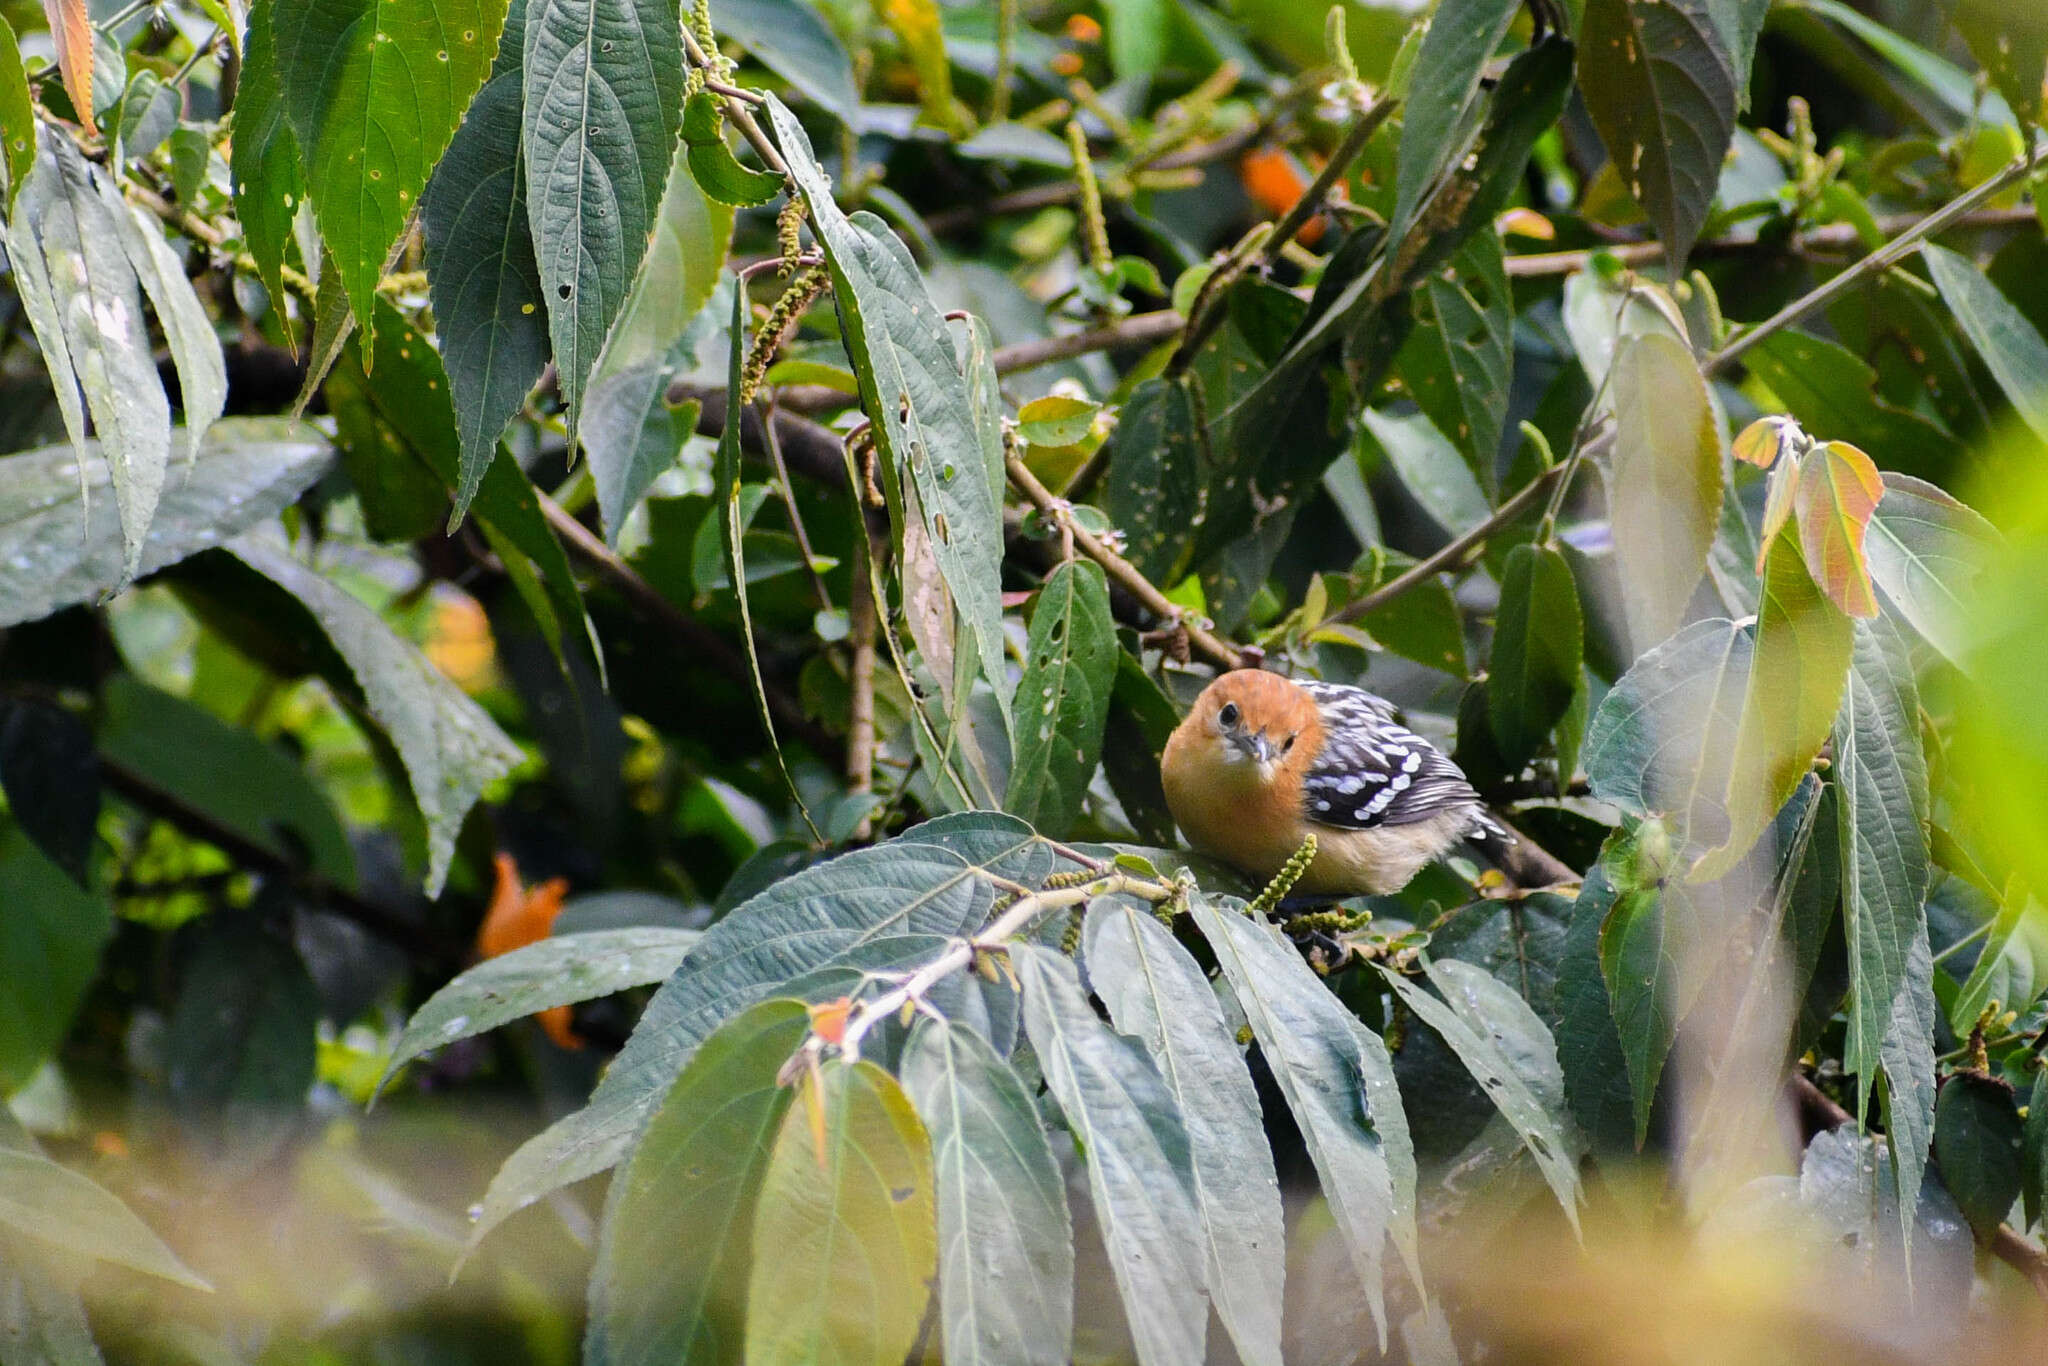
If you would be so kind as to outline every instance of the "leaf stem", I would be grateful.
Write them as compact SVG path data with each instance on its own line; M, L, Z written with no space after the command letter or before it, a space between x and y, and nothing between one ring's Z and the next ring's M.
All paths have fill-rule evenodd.
M1969 933L1953 942L1932 956L1931 962L1935 965L1939 965L1964 948L1988 935L1996 922L1992 920L1988 920Z
M774 173L788 175L787 165L772 141L753 118L748 105L766 103L759 93L735 87L716 79L718 68L688 26L683 26L681 34L689 61L706 73L705 88L718 94L724 100L726 115L760 156L764 166Z

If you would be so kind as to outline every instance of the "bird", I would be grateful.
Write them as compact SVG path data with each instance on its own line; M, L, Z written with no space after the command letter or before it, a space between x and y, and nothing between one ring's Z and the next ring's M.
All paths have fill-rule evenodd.
M1169 810L1192 846L1255 876L1272 877L1300 848L1309 832L1317 837L1316 855L1293 889L1296 895L1336 897L1397 892L1422 868L1468 837L1506 837L1460 769L1441 750L1399 722L1393 704L1363 688L1311 680L1293 680L1269 671L1245 669L1221 674L1203 692L1165 745L1160 767Z

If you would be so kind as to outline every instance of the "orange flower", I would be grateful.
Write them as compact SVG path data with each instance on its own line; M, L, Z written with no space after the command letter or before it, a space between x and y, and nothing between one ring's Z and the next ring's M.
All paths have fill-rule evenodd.
M554 878L531 888L524 887L516 862L510 854L500 851L495 855L496 883L490 906L477 934L476 947L480 958L493 958L548 938L569 887L566 879ZM550 1008L535 1015L550 1038L563 1049L580 1049L584 1043L571 1028L571 1008L565 1005Z
M1295 158L1283 150L1268 147L1253 149L1241 159L1239 168L1241 182L1248 195L1267 213L1276 219L1285 215L1301 198L1309 186L1310 178ZM1313 246L1321 237L1325 229L1325 220L1319 215L1303 225L1295 237L1305 246Z

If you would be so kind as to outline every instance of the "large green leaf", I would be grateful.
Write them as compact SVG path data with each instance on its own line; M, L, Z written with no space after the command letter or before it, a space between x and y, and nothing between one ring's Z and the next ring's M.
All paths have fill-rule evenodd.
M1416 500L1447 534L1468 532L1492 512L1485 493L1462 456L1425 413L1393 415L1371 408L1362 411L1358 435L1359 449L1369 455L1375 446Z
M156 368L136 272L122 246L120 224L95 185L101 173L86 161L69 135L47 129L34 169L18 200L9 235L10 259L33 258L32 272L49 284L50 315L28 308L59 396L82 391L112 483L125 552L123 581L142 572L146 540L159 503L172 444L171 414ZM85 470L87 448L75 426L70 433L79 452L81 493L90 476ZM52 330L61 330L62 341L52 345Z
M1936 477L1953 466L1957 443L1937 422L1892 404L1873 391L1879 375L1864 359L1837 343L1788 329L1766 338L1744 356L1744 365L1766 384L1804 428L1818 439L1844 440L1871 454L1882 466L1922 477Z
M552 937L480 963L440 988L415 1012L393 1048L383 1076L386 1081L407 1062L426 1053L546 1009L599 998L628 988L662 982L672 975L701 936L702 931L652 926L595 931Z
M243 47L242 75L234 96L234 129L230 165L236 217L242 226L244 239L273 302L285 298L282 270L293 235L293 221L305 196L304 175L297 140L286 117L280 90L272 11L292 0L252 0Z
M111 909L103 896L82 888L32 845L17 823L0 830L0 903L9 909L0 919L0 1095L12 1094L36 1072L63 1040L98 968L101 950L114 929Z
M748 1285L745 1357L750 1366L807 1366L817 1362L893 1364L915 1346L936 1268L937 1248L931 1149L915 1109L894 1078L871 1062L828 1067L821 1079L805 1078L798 1086L812 1088L785 1115L762 1184L755 1215L754 1245L773 1251L755 1258ZM822 1123L806 1109L822 1106Z
M35 848L70 877L76 886L90 891L92 858L97 843L101 796L101 778L92 732L85 719L50 698L0 695L0 788L11 814Z
M1490 727L1504 761L1515 768L1527 761L1568 711L1579 686L1585 632L1575 582L1568 563L1556 548L1526 543L1512 548L1504 566L1487 693Z
M1103 1024L1082 988L1073 965L1053 950L1016 944L1009 955L1023 987L1025 1026L1051 1093L1084 1151L1095 1212L1141 1366L1164 1366L1203 1360L1206 1323L1201 1223L1194 1194L1188 1134L1176 1097L1138 1045Z
M1707 565L1721 511L1723 461L1718 427L1705 382L1689 348L1680 340L1656 332L1628 338L1619 346L1611 376L1616 427L1608 496L1622 600L1632 644L1638 651L1665 639L1678 625Z
M586 382L649 245L680 131L684 64L676 0L529 0L524 52L524 162L528 211L570 432L576 432Z
M0 627L33 620L116 589L124 579L122 535L111 500L104 495L111 476L96 443L88 443L84 463L70 446L49 447L0 458ZM330 467L333 451L316 429L280 419L229 419L213 425L191 470L172 480L160 500L136 570L149 574L236 535L289 505ZM88 486L102 495L82 505L79 470Z
M1941 1087L1936 1114L1933 1145L1944 1183L1979 1239L1989 1241L2021 1192L2024 1128L2010 1084L1975 1072L1961 1071L1952 1074Z
M1996 88L2016 116L2025 123L2039 123L2042 112L2044 77L2048 77L2048 11L2037 6L2008 4L2001 0L1943 0L1943 8Z
M1882 1062L1881 1049L1906 980L1913 941L1926 942L1924 900L1929 874L1924 824L1929 814L1928 779L1920 742L1919 711L1910 660L1895 628L1881 619L1855 624L1853 661L1833 728L1834 767L1839 793L1842 885L1850 969L1849 1025L1844 1042L1844 1067L1858 1075L1858 1112L1863 1114Z
M1933 280L1957 320L2023 421L2043 440L2048 440L2048 344L2027 317L1966 257L1931 243L1923 243L1920 249Z
M351 670L371 714L393 742L406 769L416 803L427 825L428 857L425 885L429 897L440 893L463 819L485 787L508 774L523 755L485 712L367 606L265 538L244 535L231 548L239 558L293 595L316 619Z
M2048 1206L2048 1071L2037 1071L2032 1085L2023 1132L2022 1157L2022 1193L2026 1223L2030 1228L2041 1221L2043 1208Z
M1663 817L1678 848L1708 849L1725 835L1728 767L1753 653L1751 633L1724 619L1692 623L1663 644L1641 655L1594 710L1581 758L1594 795L1637 817Z
M320 997L293 944L246 913L221 913L204 920L183 966L182 982L163 1039L164 1084L181 1137L191 1149L232 1167L255 1164L271 1154L300 1121L315 1075Z
M1397 240L1413 224L1426 193L1464 150L1464 144L1476 130L1473 112L1483 70L1501 44L1520 7L1517 0L1444 0L1433 13L1412 69L1401 134L1391 232Z
M526 0L512 0L492 74L469 107L420 203L434 318L457 422L460 455L453 516L459 520L467 511L507 425L541 375L549 354L547 316L526 206L526 181L520 155L523 106L523 60Z
M1587 0L1579 37L1579 82L1586 106L1624 183L1656 227L1674 277L1681 270L1708 212L1732 135L1738 90L1730 59L1705 0Z
M1090 981L1120 1032L1140 1040L1176 1101L1187 1132L1210 1299L1246 1366L1276 1366L1280 1359L1282 1294L1285 1266L1280 1194L1252 1080L1204 971L1144 903L1128 897L1097 899L1086 915L1084 945Z
M666 397L671 379L691 366L701 330L724 325L731 310L707 305L719 280L733 227L733 210L707 197L684 168L686 149L679 146L648 250L590 380L579 431L597 488L600 515L607 534L616 538L619 527L653 480L675 463L681 444Z
M2 217L12 217L15 198L33 166L37 139L36 118L16 36L12 25L0 18L0 165L4 165L7 178Z
M1098 761L1119 652L1104 573L1093 561L1075 560L1061 565L1046 581L1033 616L1024 670L1016 691L1012 724L1015 748L1005 808L1054 836L1063 835L1076 819Z
M1427 979L1443 995L1441 1000L1401 974L1382 968L1382 974L1407 1006L1449 1044L1522 1139L1574 1228L1578 1227L1579 1178L1576 1164L1577 1143L1565 1105L1563 1076L1551 1032L1517 993L1474 964L1451 959L1426 964Z
M173 1251L119 1199L89 1179L32 1151L0 1146L0 1225L52 1248L133 1269L191 1288L208 1291L211 1287L183 1264Z
M1635 1113L1629 1068L1614 1019L1599 958L1600 931L1621 893L1604 858L1589 870L1574 906L1558 971L1556 1045L1565 1083L1566 1099L1572 1115L1597 1152L1631 1150L1635 1133Z
M931 1137L937 1190L939 1238L939 1308L944 1359L959 1366L1058 1366L1069 1361L1073 1327L1073 1242L1064 1182L1045 1135L1039 1109L1021 1079L976 1032L946 1021L926 1018L913 1030L902 1057L901 1077Z
M589 1105L552 1125L513 1154L493 1179L472 1235L474 1243L512 1213L548 1193L619 1162L701 1041L727 1017L808 973L846 962L876 969L915 967L944 936L971 933L985 921L995 895L984 874L1032 885L1051 868L1050 848L1022 823L994 813L970 813L933 820L895 841L850 853L775 884L720 919L650 1003L634 1033L591 1096Z
M1707 0L1707 9L1731 63L1737 94L1743 107L1747 108L1750 77L1754 53L1773 0Z
M1688 876L1697 882L1725 875L1746 854L1807 772L1832 726L1848 672L1853 643L1852 623L1822 593L1807 570L1795 530L1788 525L1772 540L1764 568L1755 646L1729 765L1726 798L1728 832L1722 843L1700 858Z
M862 400L890 478L913 486L942 573L974 645L982 676L1007 704L1010 695L1000 604L1003 539L1000 504L973 454L983 450L981 427L996 415L978 411L943 318L901 240L872 214L845 215L832 199L829 181L815 160L808 137L786 107L770 96L769 112L776 139L805 200L831 271L846 345L860 380Z
M1666 884L1668 852L1660 827L1650 823L1633 832L1617 832L1603 849L1600 866L1614 896L1601 926L1598 944L1600 970L1630 1083L1635 1144L1640 1149L1646 1135L1658 1085L1680 1018L1690 1002L1684 979L1698 976L1696 958L1701 949L1702 915L1680 884Z
M795 1000L769 1000L740 1013L710 1036L655 1111L640 1142L611 1185L590 1286L590 1318L583 1357L588 1366L698 1366L741 1361L748 1314L747 1289L756 1199L793 1092L777 1083L777 1072L801 1044L810 1027L805 1007Z
M1888 600L1921 637L1953 662L1960 662L1969 643L1973 587L1988 557L1996 550L1997 534L1988 521L1938 487L1902 474L1885 474L1885 495L1880 499L1864 541L1871 573Z
M457 130L462 114L489 73L505 18L508 0L296 0L272 5L270 17L281 102L303 155L306 183L325 244L346 286L353 312L367 334L375 330L376 287L389 252L414 211L431 172Z
M1387 1331L1382 1257L1390 1236L1419 1287L1414 1152L1386 1047L1336 999L1276 930L1240 911L1235 902L1202 900L1193 905L1194 919L1214 951L1307 1146L1331 1212L1364 1288L1383 1342Z
M1200 512L1204 477L1190 381L1153 378L1141 383L1122 407L1110 444L1109 463L1103 486L1103 507L1126 539L1126 554L1136 568L1154 582L1176 582L1184 570Z
M1424 281L1410 296L1416 325L1394 359L1394 370L1409 394L1437 428L1461 452L1484 490L1496 490L1496 462L1508 404L1513 355L1514 310L1499 234L1478 231L1443 270ZM1446 21L1440 12L1431 32Z
M1908 936L1904 973L1880 1049L1887 1143L1892 1157L1893 1192L1898 1204L1902 1228L1910 1228L1918 1210L1921 1188L1936 1122L1936 1081L1935 1032L1938 1012L1933 983L1935 969L1924 926Z
M102 756L279 858L297 860L337 886L356 887L357 869L347 833L325 792L290 753L250 729L229 725L194 703L149 686L123 672L106 680L97 736Z
M167 242L160 220L152 213L126 203L112 183L102 178L97 187L143 291L159 321L178 376L184 424L174 449L189 461L195 458L208 428L223 414L227 396L227 376L223 352L212 322L185 273L185 266Z

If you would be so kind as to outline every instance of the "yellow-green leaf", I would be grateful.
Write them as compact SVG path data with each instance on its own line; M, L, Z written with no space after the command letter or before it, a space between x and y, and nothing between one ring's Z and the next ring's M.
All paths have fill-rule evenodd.
M1689 348L1676 337L1650 332L1621 342L1610 381L1617 425L1609 497L1614 539L1631 642L1638 651L1662 640L1675 630L1705 569L1718 524L1722 493L1720 438L1705 383Z
M1754 655L1734 744L1727 803L1729 833L1721 845L1698 859L1689 876L1696 883L1724 876L1746 854L1810 768L1835 719L1853 649L1852 623L1822 592L1809 573L1797 537L1787 528L1771 541L1764 568Z
M1804 556L1820 587L1840 610L1853 617L1868 618L1877 615L1877 604L1864 549L1865 534L1885 487L1871 457L1846 442L1833 441L1816 445L1800 460L1801 471L1793 498Z
M931 1154L926 1132L897 1081L873 1063L828 1066L816 1085L825 1118L817 1133L800 1105L785 1114L761 1190L754 1228L755 1259L748 1287L745 1359L751 1366L901 1361L914 1347L936 1270L937 1242Z
M874 11L900 39L917 77L923 120L957 138L964 138L970 130L967 115L954 96L937 0L873 0Z

